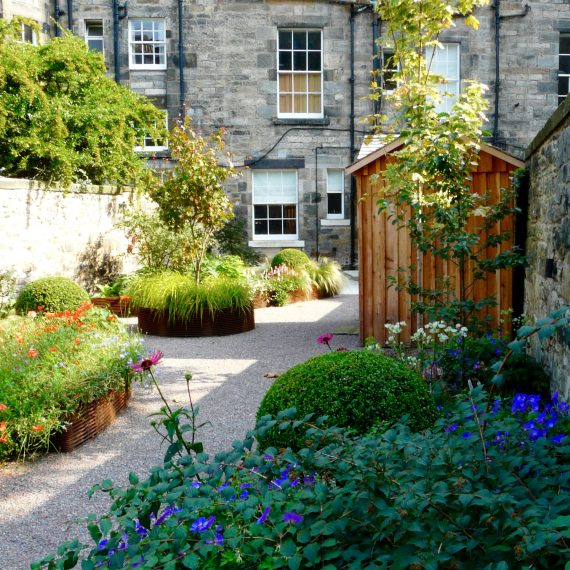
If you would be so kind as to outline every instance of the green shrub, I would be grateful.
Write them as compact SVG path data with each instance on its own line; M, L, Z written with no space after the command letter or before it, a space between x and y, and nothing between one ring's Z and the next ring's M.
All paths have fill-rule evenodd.
M45 277L29 282L20 292L16 300L15 306L17 313L25 313L31 310L37 310L38 306L42 306L45 312L61 312L67 310L72 311L79 307L82 303L89 302L90 298L87 292L81 287L69 279L64 277Z
M257 412L258 419L266 415L274 415L283 410L295 407L300 417L311 413L328 416L330 425L348 427L360 434L367 432L372 426L381 422L393 423L408 414L410 427L416 431L430 426L437 416L435 405L426 385L419 375L401 363L384 355L366 351L329 352L293 367L275 381L264 397ZM262 439L263 446L300 447L304 439L297 430L289 429L281 432L275 429L268 432Z
M6 317L10 312L14 303L14 296L16 288L16 283L17 281L13 271L9 270L0 270L0 318Z
M271 267L276 267L280 265L283 265L291 269L308 269L311 265L311 260L303 251L291 248L287 248L282 250L274 256L271 262Z
M223 227L215 233L214 239L217 246L216 248L221 254L228 255L239 256L246 264L255 264L260 262L260 256L258 252L248 245L248 239L247 230L244 221L238 218L233 218L227 221Z

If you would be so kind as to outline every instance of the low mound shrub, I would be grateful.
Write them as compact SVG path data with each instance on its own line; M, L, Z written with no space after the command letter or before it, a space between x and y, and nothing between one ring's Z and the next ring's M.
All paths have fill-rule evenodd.
M297 365L278 378L270 388L261 402L257 414L258 419L267 415L275 416L282 410L295 408L300 417L312 413L318 416L327 415L329 425L349 427L357 434L364 434L376 424L386 422L392 424L408 414L409 426L414 430L421 430L430 426L436 420L437 412L433 399L421 377L402 363L387 356L369 351L343 351L324 354ZM304 442L303 432L291 427L285 430L271 429L260 439L263 446L300 448Z
M39 306L43 307L43 312L62 312L67 310L72 311L90 300L89 294L80 286L69 279L64 277L45 277L30 282L21 290L16 300L15 307L16 311L21 314L33 310L37 310Z
M271 262L271 267L276 267L280 265L283 265L291 269L308 269L312 263L310 259L303 251L292 248L287 248L282 250L274 256Z

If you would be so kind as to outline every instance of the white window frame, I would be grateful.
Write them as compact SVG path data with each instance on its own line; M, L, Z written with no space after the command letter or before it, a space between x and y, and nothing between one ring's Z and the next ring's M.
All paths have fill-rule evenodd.
M88 46L90 50L96 51L100 53L105 54L104 29L103 19L85 19L84 22L85 36L84 34L85 41ZM101 27L102 33L101 35L90 35L89 30L91 26ZM89 46L89 40L101 41L101 50L98 50Z
M28 24L21 22L21 41L36 46L38 45L38 37L36 31L33 27ZM32 40L28 41L25 36L26 36L26 29L29 29L31 32Z
M143 145L139 146L135 146L134 149L136 152L147 153L152 153L164 151L168 149L168 144L160 145L147 145L146 143L147 139L152 140L146 133L141 133ZM167 110L163 110L166 130L168 130L168 114Z
M128 23L128 41L129 63L129 68L136 70L167 70L166 30L165 20L160 18L131 18ZM153 47L160 46L162 47L163 62L150 64L148 63L135 63L135 56L137 55L133 49L135 45L149 45ZM135 29L135 23L153 22L153 37L155 31L162 31L163 40L159 41L158 40L146 41L141 40L137 41L134 40L135 32L140 30Z
M393 93L394 89L388 89L384 86L387 82L384 76L384 72L391 72L392 74L397 73L400 69L399 63L396 62L396 67L387 68L387 60L394 57L394 50L390 48L382 48L380 56L381 74L381 86L385 94ZM396 79L390 78L387 80L396 84Z
M457 42L442 42L442 47L435 47L427 48L425 52L426 65L430 68L430 74L434 74L433 68L434 66L430 56L436 49L433 61L436 61L438 55L443 55L442 52L445 51L449 54L449 50L452 46L456 51L456 62L457 76L452 78L446 74L442 74L446 83L441 83L436 86L438 90L442 93L442 101L436 107L436 112L450 112L453 106L460 96L461 90L461 69L460 65L461 53L461 45ZM453 93L452 97L444 95L446 93ZM451 85L456 88L450 89Z
M562 57L567 57L570 61L570 49L568 53L562 53L561 46L561 42L562 38L566 38L570 40L570 32L561 32L559 39L559 56L558 85L557 95L558 97L558 104L562 103L570 92L570 72L562 72L562 67L560 64ZM560 94L560 78L567 78L568 86L566 94Z
M327 177L326 181L327 185L327 219L344 219L345 215L345 197L344 193L345 189L345 178L343 169L327 169ZM330 194L340 194L341 198L341 213L329 213L329 208L328 199ZM330 185L330 177L333 173L337 175L340 174L341 186L341 190L331 190Z
M284 241L289 241L298 240L299 228L299 204L298 171L289 169L277 170L260 170L252 170L252 238L255 242ZM295 175L295 224L296 232L293 234L273 234L275 233L259 234L255 234L255 220L256 222L255 209L255 205L282 205L289 204L289 202L270 202L256 197L256 176L277 172L283 173L286 172L293 172ZM286 218L281 217L282 220Z
M277 33L277 113L278 118L324 118L324 45L323 30L318 28L308 28L278 28ZM309 97L308 84L306 93L307 97L307 112L303 113L299 112L285 112L281 110L281 77L287 75L304 75L319 75L320 79L320 110L315 113L309 112ZM295 50L293 45L290 49L281 47L279 39L280 32L320 32L320 71L309 71L308 69L297 71L293 70L294 64L294 55L295 51L305 51L308 60L308 54L317 50L309 50L308 46L303 50ZM291 56L292 62L290 70L280 70L280 53L291 51ZM295 90L291 94L293 98L293 107Z

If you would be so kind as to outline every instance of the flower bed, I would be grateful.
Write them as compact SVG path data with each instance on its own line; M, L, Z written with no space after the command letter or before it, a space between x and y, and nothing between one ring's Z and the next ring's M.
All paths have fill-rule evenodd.
M98 297L92 297L91 302L94 306L107 309L114 314L121 317L127 317L132 315L132 311L130 305L130 297L122 295L120 296Z
M12 317L0 322L0 460L18 456L23 457L33 452L44 452L48 450L55 434L61 431L72 414L114 391L122 391L131 373L129 362L136 359L140 350L140 340L127 332L124 326L106 310L97 309L86 303L73 312L51 313L32 313L26 317Z

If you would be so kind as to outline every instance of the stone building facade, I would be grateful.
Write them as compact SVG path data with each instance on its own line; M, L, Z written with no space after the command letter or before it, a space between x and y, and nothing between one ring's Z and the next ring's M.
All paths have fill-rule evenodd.
M532 323L565 305L570 305L570 97L567 97L532 142L527 151L527 158L530 173L528 209L527 251L529 266L526 271L525 290L525 311ZM567 402L570 398L570 343L561 330L543 346L535 341L533 348L534 356L544 364L553 379L553 383Z
M353 181L341 170L354 160L368 127L359 121L374 110L367 98L371 70L382 58L373 61L374 39L382 32L382 24L374 17L370 0L131 0L128 4L122 0L68 0L60 24L70 24L74 33L84 37L92 48L102 50L110 74L123 84L153 100L158 107L165 110L170 127L183 113L190 116L195 127L207 132L224 126L235 163L244 167L241 178L227 186L237 214L245 221L250 245L268 254L287 246L303 248L309 255L333 257L347 267L356 263ZM440 36L445 48L436 52L439 71L448 77L447 91L460 90L465 78L477 79L489 85L489 128L492 132L490 142L519 156L559 103L559 92L567 94L570 65L570 7L569 0L493 0L490 6L477 10L481 25L478 32L460 24ZM168 151L157 142L142 137L140 146L156 158L155 165L167 167Z

